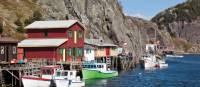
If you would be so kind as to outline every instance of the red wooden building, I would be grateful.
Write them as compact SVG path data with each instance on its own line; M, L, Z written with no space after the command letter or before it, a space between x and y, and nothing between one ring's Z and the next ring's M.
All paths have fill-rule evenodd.
M18 58L21 59L45 59L56 60L57 64L59 62L70 63L70 61L75 60L73 61L79 62L81 61L84 55L83 51L84 45L84 32L85 28L81 23L76 20L61 20L57 21L37 21L31 24L24 28L28 31L27 32L28 38L22 41L18 44Z

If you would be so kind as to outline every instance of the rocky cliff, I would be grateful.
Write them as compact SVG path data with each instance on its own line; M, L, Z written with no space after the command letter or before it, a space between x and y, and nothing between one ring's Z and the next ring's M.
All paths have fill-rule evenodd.
M148 32L152 32L155 28L158 31L159 31L157 27L154 23L137 18L132 17L128 17L123 14L122 6L119 4L117 0L1 0L0 3L0 13L1 19L0 24L1 22L2 35L7 36L12 36L16 37L21 38L23 39L25 30L24 31L23 27L32 22L36 20L54 20L61 19L59 20L68 19L77 19L81 21L87 28L85 33L87 38L102 38L107 41L111 43L118 44L122 42L126 42L128 43L127 50L128 50L136 56L139 56L141 51L140 48L145 45L143 45L148 37ZM140 33L138 32L142 32L141 39L143 42L143 44L140 44Z
M160 13L153 18L152 21L157 23L159 27L159 29L163 30L170 34L174 43L176 45L178 46L175 46L181 48L186 51L198 53L200 52L198 49L200 42L200 5L200 1L198 0L189 0L185 2L177 5L166 10ZM185 40L183 44L178 44L177 43L178 40L176 39L181 39ZM196 47L192 47L192 45L194 46ZM177 40L176 41L174 41L173 40ZM183 46L180 46L181 45Z

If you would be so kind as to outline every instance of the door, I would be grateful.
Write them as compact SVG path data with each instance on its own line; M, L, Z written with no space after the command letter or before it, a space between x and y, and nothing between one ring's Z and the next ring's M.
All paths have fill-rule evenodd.
M106 48L106 56L110 56L110 48Z
M18 49L17 54L18 52L17 59L19 60L23 60L24 56L24 52L23 48L18 48L17 51Z
M0 46L0 60L2 61L6 61L5 57L6 59L5 55L6 57L5 52L5 47L4 46Z
M10 62L9 59L9 46L5 46L5 56L6 62Z
M63 60L65 63L66 59L66 49L61 50L64 51L61 53L63 53L62 57L63 55Z

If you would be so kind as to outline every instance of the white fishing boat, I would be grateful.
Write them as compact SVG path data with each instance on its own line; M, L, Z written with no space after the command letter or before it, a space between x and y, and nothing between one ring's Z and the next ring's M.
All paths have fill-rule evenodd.
M41 68L41 74L36 76L30 75L24 75L22 78L22 80L24 87L49 87L51 85L55 85L57 87L80 87L85 86L85 82L80 79L80 77L76 76L76 71L74 70L64 70L62 69L58 66L46 66Z
M147 68L156 67L157 65L156 59L155 55L151 55L149 54L141 57L143 58L140 60L141 64L141 65L143 68Z

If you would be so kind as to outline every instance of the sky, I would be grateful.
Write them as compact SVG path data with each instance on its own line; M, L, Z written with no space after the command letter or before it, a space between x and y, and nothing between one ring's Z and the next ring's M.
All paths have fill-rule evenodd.
M177 5L177 4L185 2L187 0L120 0L118 1L122 4L123 8L125 14L127 15L143 18L149 20L154 16L160 12L170 7Z

